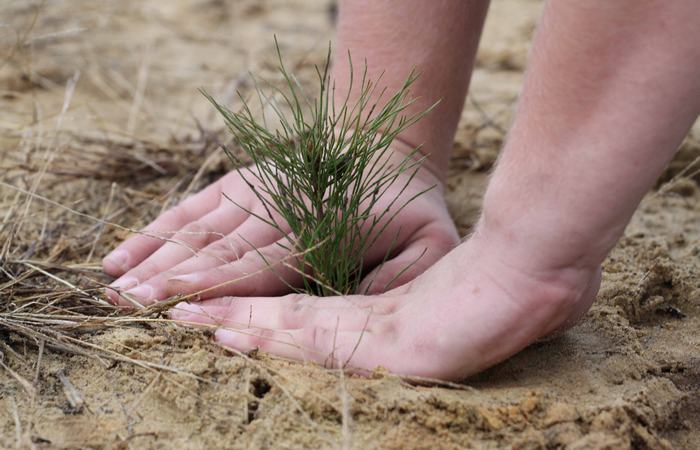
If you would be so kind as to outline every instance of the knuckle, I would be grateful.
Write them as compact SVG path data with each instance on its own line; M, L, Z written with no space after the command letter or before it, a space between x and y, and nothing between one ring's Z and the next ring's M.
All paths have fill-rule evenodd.
M240 250L236 244L232 239L225 237L213 243L200 252L202 255L213 257L227 263L233 262L238 260L240 256Z
M310 306L306 303L303 302L307 297L307 294L298 293L293 293L285 295L281 298L286 302L292 303L295 307L299 307Z
M388 342L396 342L398 339L399 328L393 319L384 319L375 324L373 327L375 333L382 338L383 341Z
M173 268L163 271L154 277L154 281L160 282L164 282L170 279L179 275L183 275L183 272L180 271L175 268Z
M293 298L288 298L293 296L298 298L299 294L293 294L290 296L284 296L285 300L289 299L290 304L280 310L280 318L279 318L283 328L290 329L297 328L306 321L310 320L310 317L314 310L310 306L305 305Z
M304 329L303 334L303 341L302 345L313 351L322 351L328 347L327 332L326 330L317 326L313 326Z
M230 311L234 310L238 299L239 298L227 296L223 296L214 299L210 299L206 302L210 305L221 307L228 307Z
M199 220L190 223L183 227L181 231L176 234L176 239L196 245L203 246L215 240L217 236L217 234L213 228L205 221Z
M387 298L385 301L376 303L370 306L373 313L385 315L389 315L393 314L397 312L399 308L399 302L394 299Z
M275 339L275 334L273 330L263 329L254 329L249 335L250 348L259 348L265 350L269 348Z
M218 182L213 185L212 186L212 190L211 195L215 196L216 198L215 208L221 207L224 199L223 191L221 183Z
M240 343L239 350L247 352L258 348L258 337L254 333L245 331L239 331L237 330L233 332L238 334L238 338Z
M210 285L212 288L225 289L229 289L235 286L238 295L247 295L247 293L240 291L240 288L248 284L246 283L238 283L239 276L237 277L232 264L223 264L223 265L215 267L202 274L202 276L208 276L208 278L203 279L203 283ZM235 297L225 297L228 299L230 298L231 302L235 302Z
M178 204L178 205L168 210L164 216L164 218L171 219L177 222L184 222L188 221L189 213L187 209L182 204Z
M205 221L201 220L198 220L191 222L184 227L183 226L183 231L186 231L194 233L202 233L209 232L211 229Z
M135 268L131 274L142 281L152 277L153 276L162 271L162 269L160 265L149 258L142 262Z
M250 249L252 250L247 251L241 255L238 261L242 264L246 266L250 266L257 265L261 263L264 263L267 258L265 254L262 250L254 249Z
M241 270L237 263L229 263L210 269L211 278L206 281L213 287L211 295L215 295L218 292L224 292L246 297L251 296L256 296L265 286L265 280L261 279L260 274L254 275L245 270Z

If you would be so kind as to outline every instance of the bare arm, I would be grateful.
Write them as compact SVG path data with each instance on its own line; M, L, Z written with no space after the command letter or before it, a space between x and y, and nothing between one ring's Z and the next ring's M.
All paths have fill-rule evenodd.
M400 138L412 147L424 144L422 151L429 156L427 166L439 178L444 180L449 160L450 150L468 86L477 47L489 1L479 0L441 0L427 2L423 0L386 0L382 1L345 1L340 4L337 38L333 75L338 84L338 92L346 92L350 72L347 56L349 50L353 59L356 76L366 59L370 78L375 81L383 72L382 81L390 93L398 90L412 69L416 68L420 76L410 93L417 100L408 112L416 113L424 110L440 99L440 104L429 115L406 131Z
M597 267L616 243L641 199L669 161L700 111L700 9L694 0L669 1L552 1L547 4L536 38L516 119L487 193L481 227L483 232L514 251L535 270L555 269L569 265L588 268Z

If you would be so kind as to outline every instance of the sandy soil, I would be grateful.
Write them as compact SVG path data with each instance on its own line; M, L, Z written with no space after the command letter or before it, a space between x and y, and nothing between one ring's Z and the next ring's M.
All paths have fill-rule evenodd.
M458 386L419 386L379 371L370 379L349 377L309 364L290 363L261 354L233 355L213 344L207 334L156 321L99 327L80 335L83 342L151 364L148 368L102 356L78 355L32 341L0 327L0 447L73 448L550 448L587 449L700 448L700 195L696 165L681 173L700 153L700 125L693 132L655 190L647 196L619 245L606 262L603 286L593 309L570 331L534 345L512 359ZM45 1L0 2L0 179L83 213L130 227L141 227L167 206L226 172L228 166L217 148L221 124L195 88L204 87L223 100L249 85L246 72L271 75L275 32L302 79L311 79L310 63L321 62L332 33L332 7L322 2L292 0L263 2L207 0L169 2ZM495 0L488 21L470 95L458 133L449 185L449 205L462 233L467 233L477 214L488 171L497 154L519 90L529 42L541 5L539 1ZM26 261L44 261L44 270L87 290L110 280L99 271L99 258L127 233L38 198L32 200L10 188L0 186L0 249L6 249L0 281L0 303L10 301L11 274L26 273L25 290L35 286L66 292L67 287L27 266Z

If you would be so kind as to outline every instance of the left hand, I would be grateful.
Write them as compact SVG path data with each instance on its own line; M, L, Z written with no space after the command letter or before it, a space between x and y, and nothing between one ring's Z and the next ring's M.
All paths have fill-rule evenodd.
M202 299L231 295L240 296L269 296L286 294L291 291L290 285L299 286L303 280L299 274L279 264L282 260L295 265L289 251L277 243L289 245L289 226L279 218L280 230L274 228L232 203L231 198L259 216L267 216L265 207L238 171L232 171L221 179L160 216L144 229L144 233L130 237L103 260L104 272L119 277L105 292L116 303L126 306L130 304L122 293L143 305L179 294L189 295ZM405 190L401 191L412 171L403 172L373 207L371 212L378 215L391 208L393 199L400 197L394 208L417 193L430 189L409 203L399 212L365 256L366 269L375 269L367 275L360 286L360 292L378 293L405 283L421 273L458 244L458 234L447 209L440 180L427 167L421 167ZM391 157L398 165L406 156L394 144L395 152ZM379 264L390 249L394 255L383 264ZM268 270L271 264L276 264L276 270Z

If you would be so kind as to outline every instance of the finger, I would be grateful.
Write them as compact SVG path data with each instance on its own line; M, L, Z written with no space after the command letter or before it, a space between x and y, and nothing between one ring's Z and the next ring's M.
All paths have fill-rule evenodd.
M415 278L426 270L451 250L459 242L455 232L439 230L436 225L426 227L417 233L414 239L395 257L378 266L367 275L360 284L358 292L368 295L382 293L407 283Z
M237 306L245 306L252 304L265 307L278 306L288 303L293 303L316 307L321 306L331 308L350 308L348 307L371 309L374 314L386 315L396 311L403 303L400 295L385 294L380 296L351 295L341 296L318 297L296 293L277 297L235 297L229 296L213 298L207 300L182 302L177 306L196 305L207 305L211 307L228 307L235 301Z
M164 243L163 239L171 236L167 233L179 230L185 225L203 216L218 207L221 201L221 182L215 182L200 192L186 199L178 205L164 213L142 230L142 234L138 234L127 239L103 259L103 270L113 276L120 276L137 265Z
M221 237L222 233L228 233L246 219L247 215L245 211L228 206L223 206L197 220L186 225L168 242L134 268L130 270L112 284L107 294L113 301L119 301L117 291L126 290L134 298L146 300L154 299L155 292L151 286L143 283L156 275L193 256L200 249Z
M169 269L159 272L141 284L146 285L152 299L164 299L176 294L192 294L222 283L239 278L254 271L262 269L264 261L260 255L261 252L269 262L282 258L287 255L279 256L271 250L283 249L277 244L273 249L272 244L277 240L283 245L287 238L280 239L281 232L273 227L265 225L257 218L249 216L243 224L226 237L212 243L189 258ZM237 290L217 290L225 293L214 295L207 291L201 293L198 298L211 298L212 296L227 295ZM264 295L288 292L285 286L268 290ZM272 281L276 286L281 281L276 277ZM216 280L218 283L209 285L205 284ZM251 263L257 263L258 267L251 267ZM253 280L254 282L266 282L263 280ZM244 258L249 253L255 254ZM234 265L240 270L233 270Z
M248 298L235 305L239 300L227 299L228 305L220 299L188 304L180 304L171 310L171 316L177 320L219 326L215 337L220 344L242 351L248 351L257 348L282 357L335 366L344 365L372 369L381 363L388 363L400 368L401 352L397 351L395 335L380 315L369 315L361 308L347 306L347 297L331 297L319 298L293 294L279 299L261 298ZM259 303L263 303L264 314L256 315L254 310L252 319L245 319L245 311ZM269 325L294 326L290 328L264 327L260 324ZM233 329L240 321L243 329ZM301 308L295 307L298 302L306 306ZM365 299L381 299L378 297L365 297ZM325 302L333 306L325 308ZM385 361L379 361L383 355ZM392 362L391 357L398 360Z
M384 316L388 309L359 306L348 300L331 302L326 302L324 298L319 299L298 294L294 294L283 297L274 298L226 297L221 299L190 303L180 303L170 311L174 319L189 322L237 328L295 329L311 326L325 326L336 324L347 330L361 330L367 327L372 317ZM301 301L300 298L315 299L315 301Z
M400 358L399 352L395 351L396 345L390 340L385 340L370 330L360 331L347 331L341 328L332 328L317 326L309 326L305 328L286 330L275 330L255 328L239 330L220 328L215 332L215 339L221 345L245 352L256 349L285 358L307 362L312 361L330 368L342 367L351 370L363 369L371 370L381 365L393 364L388 360Z
M196 272L239 260L247 253L259 248L265 247L277 241L281 243L286 243L285 232L264 223L258 218L254 216L248 216L242 224L227 236L211 244L192 257L175 266L169 273L170 277L177 275Z
M292 286L302 285L303 275L294 268L298 265L298 261L290 255L288 238L286 237L264 247L246 252L241 258L234 262L194 272L174 276L166 281L165 294L169 296L180 294L196 294L201 298L210 298L234 295L239 296L273 296L288 293Z

